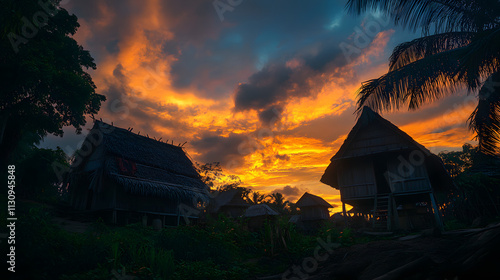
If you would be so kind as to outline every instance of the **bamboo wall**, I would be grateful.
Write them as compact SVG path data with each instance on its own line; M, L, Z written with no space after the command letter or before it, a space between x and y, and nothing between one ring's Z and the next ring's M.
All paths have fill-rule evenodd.
M376 176L381 177L388 182L392 193L397 194L421 192L426 191L430 191L431 187L425 164L423 163L411 164L407 153L402 154L393 154L379 155L387 165L387 171L383 174L375 174L373 157L367 157L343 160L337 169L338 179L342 199L364 198L373 197L377 194L377 183Z
M344 199L375 196L376 190L375 178L373 172L373 166L371 161L365 160L344 160L337 170L338 174L338 182L340 189L342 198Z

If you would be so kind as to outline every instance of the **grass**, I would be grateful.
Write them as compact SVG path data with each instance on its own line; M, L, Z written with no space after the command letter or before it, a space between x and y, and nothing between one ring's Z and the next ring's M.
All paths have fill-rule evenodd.
M110 279L122 275L131 275L141 279L250 279L258 276L275 275L287 270L291 265L302 261L304 257L311 256L318 243L317 238L327 239L345 246L372 241L373 237L368 238L359 235L350 229L336 229L327 224L314 235L307 235L300 232L284 218L278 220L274 223L267 223L260 232L251 232L246 229L244 221L232 220L223 216L210 220L205 225L183 226L156 231L138 224L118 227L107 225L101 220L94 222L85 233L71 233L62 229L52 221L53 217L50 210L38 204L23 203L18 218L19 226L16 231L19 242L16 247L19 257L18 268L23 279L60 279L67 280L90 279ZM6 246L4 241L0 246Z
M20 257L17 266L20 277L27 279L109 279L123 274L136 276L140 279L243 279L258 274L279 273L281 269L286 268L289 261L287 248L278 248L272 257L268 255L268 248L264 233L251 233L240 222L221 217L213 220L203 226L183 226L155 231L138 224L116 227L107 225L100 220L93 223L86 233L69 233L52 221L53 215L50 209L40 204L34 203L20 202L18 218L17 238L18 242L16 249ZM307 244L290 240L290 247L297 256L308 251ZM246 261L250 259L263 260L270 266L258 264L258 270L255 263ZM300 235L294 232L292 237L296 240L301 240ZM5 241L0 246L6 246Z

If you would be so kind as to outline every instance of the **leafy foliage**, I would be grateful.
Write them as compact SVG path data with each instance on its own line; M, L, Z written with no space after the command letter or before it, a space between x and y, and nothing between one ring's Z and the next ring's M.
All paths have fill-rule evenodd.
M218 191L223 191L231 189L237 188L242 184L241 180L238 176L225 174L222 169L219 162L214 162L212 163L208 163L202 164L196 163L195 166L197 170L200 175L202 180L211 190Z
M474 219L500 216L500 180L481 173L481 166L498 164L495 159L490 156L486 156L478 151L478 148L469 144L465 144L462 151L450 152L443 152L439 153L447 170L454 179L455 187L449 194L447 198L442 198L445 202L442 207L450 229L458 228L471 223Z
M448 202L444 207L445 216L455 218L462 222L469 224L476 218L483 217L500 217L500 180L498 179L492 178L480 173L475 173L465 172L455 177L455 183L457 187L449 197Z
M71 15L58 5L60 1L6 0L1 2L3 8L0 14L0 49L0 84L2 88L0 99L0 130L10 137L4 137L0 149L1 159L5 160L22 139L33 132L40 139L49 133L57 135L63 135L63 126L74 126L79 133L86 122L85 115L97 113L106 97L96 93L96 87L90 75L84 69L95 69L96 65L89 52L83 49L72 37L79 26L75 15Z
M281 193L277 192L275 193L273 193L268 196L271 200L271 205L273 205L275 209L279 211L281 213L286 213L288 209L287 208L287 207L289 203Z
M257 204L264 203L266 200L266 195L259 193L261 192L256 191L252 191L248 193L247 194L246 199L248 203L256 205Z
M63 150L58 147L56 150L44 149L33 147L26 157L25 156L17 166L18 174L18 184L20 187L18 190L19 197L42 199L48 199L55 200L63 194L61 179L62 174L59 174L60 170L67 168L69 169L69 165L67 161L66 155Z
M458 151L448 152L447 151L441 152L438 155L443 161L445 167L451 176L455 177L464 172L468 170L472 167L472 162L477 153L477 147L473 147L472 145L468 144L463 144L462 151Z

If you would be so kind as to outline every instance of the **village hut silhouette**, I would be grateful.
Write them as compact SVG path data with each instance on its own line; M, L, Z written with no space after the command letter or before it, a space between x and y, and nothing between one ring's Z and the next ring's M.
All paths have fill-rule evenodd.
M358 120L337 152L332 158L321 179L322 182L340 191L344 217L347 216L346 203L354 208L350 211L355 216L363 216L371 221L374 230L383 231L390 231L398 229L410 230L435 226L442 229L442 220L435 197L435 192L445 192L452 186L452 182L440 158L418 143L407 134L372 110L368 107L364 107Z
M75 209L85 212L92 212L114 223L125 223L142 222L149 225L153 220L157 227L177 225L185 220L180 206L194 207L195 202L209 201L207 187L202 181L192 162L181 146L174 145L134 133L129 129L120 128L96 120L93 127L84 141L80 154L84 155L74 162L69 173L69 186L70 202ZM195 214L186 218L193 220L198 218Z

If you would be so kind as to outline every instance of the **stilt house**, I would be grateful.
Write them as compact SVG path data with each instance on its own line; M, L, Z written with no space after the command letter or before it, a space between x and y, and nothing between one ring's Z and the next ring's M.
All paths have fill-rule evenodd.
M300 209L300 214L298 217L297 225L304 230L313 230L320 227L324 220L328 220L330 216L329 209L334 207L322 198L318 196L305 192L301 198L297 201L295 205Z
M208 193L206 185L202 182L199 175L182 147L169 144L136 134L126 129L119 128L96 120L94 125L76 155L70 172L69 189L72 204L75 209L96 212L109 218L112 222L127 223L148 220L161 220L163 225L177 225L181 220L180 203L192 208L194 203L202 201L208 201Z
M353 206L353 212L371 218L374 228L380 230L391 230L399 228L410 229L431 224L442 227L441 217L435 199L434 192L447 190L452 186L451 180L439 157L435 155L414 140L410 136L369 108L364 107L359 119L336 154L331 158L331 162L321 179L322 182L340 191L344 215L346 216L345 204Z
M318 220L325 220L330 217L329 213L329 209L334 207L322 198L318 196L305 192L301 198L296 202L296 206L301 209L300 210L301 221Z

